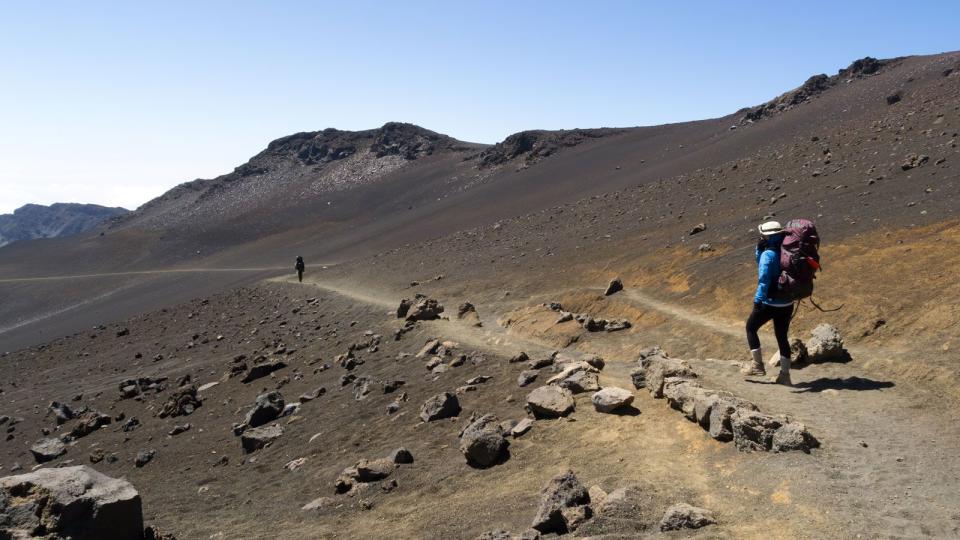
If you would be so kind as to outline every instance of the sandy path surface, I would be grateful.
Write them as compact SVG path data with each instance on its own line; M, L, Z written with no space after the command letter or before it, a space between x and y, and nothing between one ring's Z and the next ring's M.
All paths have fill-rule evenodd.
M955 537L960 533L960 515L956 513L960 498L954 486L960 485L960 466L953 457L960 451L960 428L919 389L878 378L853 362L810 365L793 371L794 388L790 389L761 380L745 380L730 360L690 359L706 386L730 391L758 404L763 411L789 416L806 424L822 443L813 460L795 461L795 468L783 469L783 463L758 455L754 468L728 471L729 480L743 482L746 490L771 481L780 485L771 500L770 510L791 508L819 516L852 537L888 538ZM444 336L509 356L521 349L538 353L556 349L531 337L520 336L493 323L498 306L484 305L486 327L474 328L464 324L445 325ZM673 322L697 332L719 333L730 338L742 339L742 328L730 321L720 320L656 299L642 291L631 288L624 296L630 303L667 314ZM404 294L373 290L356 284L328 283L310 280L309 284L363 302L391 309ZM635 364L630 361L609 361L603 377L617 386L630 387L629 372ZM893 354L877 348L855 348L850 351L854 358ZM586 350L581 343L580 352L604 352ZM630 337L612 336L615 341Z

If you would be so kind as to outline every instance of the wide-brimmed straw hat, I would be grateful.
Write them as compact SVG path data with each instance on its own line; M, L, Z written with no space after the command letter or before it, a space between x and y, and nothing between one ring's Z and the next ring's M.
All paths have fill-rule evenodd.
M769 221L763 223L758 226L758 229L761 235L765 236L769 236L777 234L784 232L782 226L778 221Z

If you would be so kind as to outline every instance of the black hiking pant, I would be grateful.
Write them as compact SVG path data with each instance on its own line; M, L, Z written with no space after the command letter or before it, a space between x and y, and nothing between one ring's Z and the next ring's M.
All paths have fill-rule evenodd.
M747 342L751 350L757 349L761 347L758 331L763 325L772 320L774 325L774 331L781 357L790 358L790 346L788 336L789 328L793 313L794 306L776 307L761 303L755 305L746 323Z
M303 276L304 270L300 269L297 269L298 278L299 282L302 282L302 278Z

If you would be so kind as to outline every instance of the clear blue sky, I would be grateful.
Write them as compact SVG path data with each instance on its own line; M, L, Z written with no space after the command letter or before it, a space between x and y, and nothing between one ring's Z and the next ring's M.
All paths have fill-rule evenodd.
M723 2L559 1L242 2L238 1L88 2L4 2L0 7L0 214L28 202L75 201L135 207L180 182L227 173L276 138L300 130L373 128L392 120L411 122L464 140L492 143L520 129L647 125L720 116L773 97L818 72L834 73L855 58L926 54L960 49L960 2Z

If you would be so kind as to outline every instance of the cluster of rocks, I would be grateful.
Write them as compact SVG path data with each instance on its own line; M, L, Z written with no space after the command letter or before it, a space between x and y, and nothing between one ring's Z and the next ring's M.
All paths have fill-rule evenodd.
M570 312L563 309L562 304L556 302L552 302L544 305L559 314L556 324L574 321L578 323L586 330L590 332L599 332L601 331L612 332L631 328L632 324L628 321L624 319L613 319L595 318L587 314Z
M355 496L364 493L377 483L388 479L397 469L401 465L414 463L414 457L406 448L401 447L393 451L388 457L371 460L362 459L352 466L345 468L334 482L335 493ZM382 490L386 492L392 491L399 486L394 479L386 482L382 482L380 486ZM309 509L310 503L303 509Z
M458 351L459 344L452 341L442 341L438 339L429 339L415 355L416 358L427 358L425 368L433 375L438 375L452 368L460 367L469 362L474 365L482 364L486 358L481 354L476 352L469 354Z
M538 419L565 417L575 410L574 394L592 392L591 401L597 411L607 413L617 412L631 406L634 396L630 391L615 387L600 388L598 375L605 365L604 359L596 355L587 355L579 359L555 352L549 357L528 361L529 370L524 370L518 378L518 385L525 386L538 378L540 369L550 367L555 374L545 381L546 385L535 389L528 395L526 407L532 416ZM525 352L522 357L526 358Z
M73 466L60 468L42 469L26 474L0 478L0 538L22 538L41 537L50 539L95 540L103 539L126 540L176 540L171 536L162 534L152 527L144 528L141 497L127 480L108 477L87 466Z
M137 399L146 394L152 393L156 394L165 390L167 378L163 377L152 378L150 377L141 377L136 379L128 379L119 383L120 399Z
M189 415L202 405L202 398L198 395L197 387L191 384L186 384L171 393L158 411L157 416L161 418L183 416Z
M717 523L711 511L684 503L675 504L669 507L657 523L656 517L650 516L647 508L642 508L637 512L636 505L646 506L642 488L635 486L620 488L608 494L597 485L587 489L572 470L567 470L551 479L541 490L538 509L529 529L516 533L500 530L489 531L478 536L475 540L535 540L556 535L563 535L580 530L587 537L593 537L593 533L602 533L605 527L601 523L588 532L589 525L597 521L615 521L619 523L638 520L638 532L657 526L664 532L685 529L696 529Z
M647 388L654 398L665 398L671 407L681 412L687 419L696 423L709 432L710 436L719 441L733 441L738 449L744 451L768 451L781 452L797 450L808 452L819 444L802 423L794 422L783 416L774 416L760 412L756 405L728 392L704 388L697 379L697 375L686 361L670 357L657 346L640 353L639 366L630 373L636 389Z
M269 424L275 420L295 413L300 407L299 403L286 404L282 395L278 390L259 395L256 399L253 406L247 413L242 423L234 424L233 429L234 434L240 436L242 447L245 453L252 453L265 447L281 437L284 429L278 424Z

